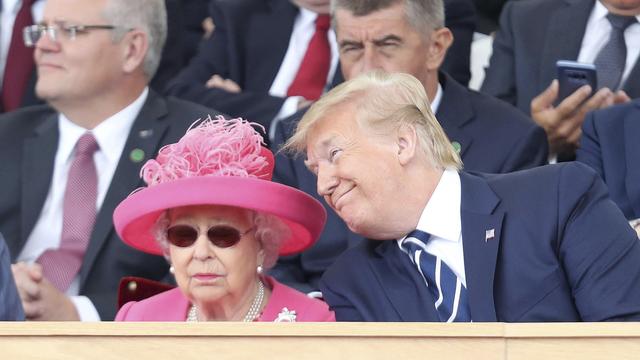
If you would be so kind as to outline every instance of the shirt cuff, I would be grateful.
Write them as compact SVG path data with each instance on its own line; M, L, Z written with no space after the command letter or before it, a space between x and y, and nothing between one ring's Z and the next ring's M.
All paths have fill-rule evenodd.
M70 296L72 302L73 302L76 309L79 315L81 321L86 322L97 321L101 321L99 314L91 301L88 297L84 296Z

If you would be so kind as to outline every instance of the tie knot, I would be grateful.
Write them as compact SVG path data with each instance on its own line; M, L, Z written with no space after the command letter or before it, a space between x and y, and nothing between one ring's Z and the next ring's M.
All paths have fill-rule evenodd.
M76 155L92 155L98 149L98 145L96 140L92 133L87 132L81 136L77 142L75 147L76 151Z
M419 230L414 230L408 234L402 242L402 247L406 250L412 253L424 247L428 242L431 236L427 233L423 231Z
M637 18L634 16L626 16L609 13L606 17L609 21L612 27L616 29L621 31L625 31L629 26L637 22Z
M330 16L326 14L319 14L315 22L316 28L317 31L321 31L325 32L329 29L330 23Z
M22 7L28 7L30 8L36 0L22 0Z

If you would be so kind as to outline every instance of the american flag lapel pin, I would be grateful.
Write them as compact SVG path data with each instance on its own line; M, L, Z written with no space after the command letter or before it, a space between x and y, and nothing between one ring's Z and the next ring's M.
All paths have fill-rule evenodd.
M486 230L485 233L485 241L486 243L489 239L490 240L494 239L495 235L495 229L491 228L493 229Z

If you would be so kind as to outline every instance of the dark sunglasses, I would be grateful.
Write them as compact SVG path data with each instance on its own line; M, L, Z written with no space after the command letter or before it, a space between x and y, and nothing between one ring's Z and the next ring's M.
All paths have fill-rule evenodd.
M207 236L210 242L217 247L222 248L228 248L238 243L242 237L254 229L254 227L242 232L232 226L224 225L217 225L207 229ZM170 243L178 247L189 247L195 243L199 236L199 230L189 225L175 225L167 229L167 238Z

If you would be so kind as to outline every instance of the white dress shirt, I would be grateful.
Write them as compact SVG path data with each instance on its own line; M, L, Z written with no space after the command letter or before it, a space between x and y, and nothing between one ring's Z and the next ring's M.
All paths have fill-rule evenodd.
M442 259L456 275L466 287L466 282L463 246L461 228L461 184L460 177L457 171L453 169L446 169L443 174L419 219L417 229L432 235L426 246L426 252ZM405 237L397 240L398 245L402 251L406 253L401 244ZM411 261L409 253L406 261Z
M0 87L2 84L3 77L12 36L15 18L22 5L22 0L2 0L2 11L0 14L0 70ZM36 0L32 6L32 16L36 24L41 21L43 15L45 0Z
M287 92L296 75L304 57L309 43L315 32L315 21L318 14L303 8L301 8L294 22L294 25L287 51L272 85L269 91L270 96L287 97ZM330 85L336 72L339 57L338 48L335 32L330 28L327 35L331 51L331 63L326 83ZM294 96L286 99L275 119L276 120L285 118L296 112L298 104L302 97L298 96ZM270 128L270 138L273 139L273 131L275 131L274 121Z
M60 247L63 217L63 201L67 180L68 173L74 158L74 148L79 138L88 130L75 124L66 118L64 114L59 114L58 125L60 134L54 164L54 170L50 188L39 217L17 260L32 263L47 249L56 249ZM99 148L94 154L93 158L96 166L98 183L96 207L99 211L108 190L132 126L146 100L149 91L147 87L136 100L119 112L110 117L91 130L97 141ZM71 298L74 303L82 321L100 321L97 310L86 296L79 296L79 273L65 293Z
M587 23L578 59L579 62L590 63L594 62L599 52L608 42L612 28L610 23L606 16L609 12L606 8L600 1L596 1ZM624 33L625 41L627 48L627 55L626 62L621 82L623 85L637 61L640 54L640 23L638 22L629 26ZM640 14L635 17L640 20Z

